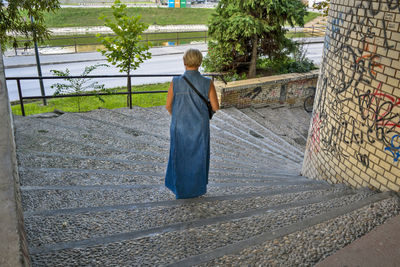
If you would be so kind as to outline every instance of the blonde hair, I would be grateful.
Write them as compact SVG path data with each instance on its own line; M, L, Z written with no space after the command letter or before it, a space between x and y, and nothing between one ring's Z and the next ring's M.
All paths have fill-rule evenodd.
M201 52L197 49L189 49L184 53L183 60L185 65L189 67L200 67L203 57Z

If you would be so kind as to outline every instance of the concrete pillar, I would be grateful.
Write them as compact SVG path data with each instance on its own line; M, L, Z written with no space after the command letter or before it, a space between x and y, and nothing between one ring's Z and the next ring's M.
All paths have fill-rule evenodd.
M19 187L19 178L17 166L13 128L11 112L5 78L3 59L2 54L0 54L0 266L4 267L29 266L29 257L25 235L22 212L21 205L21 199Z
M374 0L368 1L351 1L331 0L324 44L323 59L317 86L317 90L302 173L309 178L328 180L332 183L343 183L356 187L368 187L383 191L400 191L400 35L399 31L400 19L400 2Z

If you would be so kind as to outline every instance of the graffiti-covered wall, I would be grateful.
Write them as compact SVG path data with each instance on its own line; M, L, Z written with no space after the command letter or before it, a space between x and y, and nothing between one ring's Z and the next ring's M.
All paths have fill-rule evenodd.
M235 107L239 108L243 108L259 106L263 106L276 103L297 106L302 106L305 98L314 92L318 78L318 70L314 70L307 73L295 73L271 76L257 78L230 82L226 84L219 82L215 82L218 97L221 108Z
M400 91L399 87L400 73L400 35L399 31L400 15L400 2L391 0L348 1L338 0L331 0L328 22L323 54L324 57L317 86L317 91L302 172L306 176L316 179L323 179L336 183L345 183L356 187L369 186L384 191L389 190L400 191Z

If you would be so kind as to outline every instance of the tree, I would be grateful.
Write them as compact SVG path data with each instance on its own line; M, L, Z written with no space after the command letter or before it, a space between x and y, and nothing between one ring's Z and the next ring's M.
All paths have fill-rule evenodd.
M131 106L131 79L129 76L132 70L137 69L144 60L151 58L151 54L148 50L152 43L148 42L142 42L141 34L148 26L145 24L140 22L141 16L127 16L126 5L121 4L119 0L116 0L111 8L113 9L113 15L115 22L103 15L99 18L105 21L105 25L112 29L116 36L103 36L97 35L103 45L105 46L106 50L99 50L107 59L110 63L117 66L120 70L120 72L125 72L128 76L127 80L128 96L128 105Z
M330 0L323 0L325 1L321 1L313 4L313 8L317 9L318 10L323 12L323 16L328 16L329 8L330 4Z
M0 44L2 48L6 47L6 44L12 44L15 48L17 45L16 35L22 35L26 37L25 39L30 39L39 42L49 37L49 32L44 24L44 18L43 16L44 12L49 12L54 11L59 8L59 0L12 0L7 2L0 0ZM24 46L29 46L31 42L27 41ZM33 18L33 22L29 19Z
M248 77L255 77L257 59L261 56L267 56L272 60L286 57L296 46L291 40L285 37L286 30L283 26L287 23L292 26L296 25L304 25L304 17L307 13L305 5L298 0L221 0L216 9L216 14L212 17L209 27L209 33L212 39L209 43L209 53L206 58L205 62L211 71L248 70Z
M51 88L57 88L53 95L71 94L69 93L77 94L81 94L88 90L93 91L93 93L99 92L104 93L102 92L110 93L110 90L106 89L102 83L101 85L98 81L92 82L92 78L87 77L91 72L95 70L99 67L110 67L106 64L95 64L97 65L87 66L83 72L80 76L83 78L64 78L65 81L68 82L67 84L63 83L57 83L52 85ZM70 71L67 67L65 71L55 70L49 70L56 76L63 77L70 76ZM74 97L77 105L78 112L82 111L81 110L81 104L83 97ZM106 101L99 95L95 95L100 101L104 103Z

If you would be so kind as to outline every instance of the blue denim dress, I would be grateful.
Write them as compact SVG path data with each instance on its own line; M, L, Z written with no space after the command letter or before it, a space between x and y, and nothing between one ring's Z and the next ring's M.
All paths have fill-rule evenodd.
M206 193L208 178L210 154L210 139L209 120L207 107L203 100L198 96L182 77L175 77L173 80L173 96L172 115L170 129L170 152L165 181L165 185L175 194L177 199L197 197ZM200 92L208 99L208 94L211 80L203 76L197 71L190 70L185 72L184 74Z

